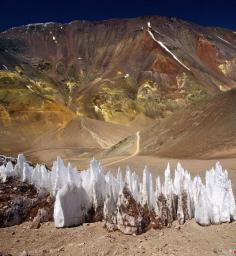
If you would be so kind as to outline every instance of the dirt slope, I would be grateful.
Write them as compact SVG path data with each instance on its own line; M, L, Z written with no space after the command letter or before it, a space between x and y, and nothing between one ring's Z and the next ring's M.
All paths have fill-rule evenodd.
M208 159L213 158L236 157L236 91L233 90L226 93L223 93L211 98L206 101L199 102L190 106L189 108L180 110L176 112L170 117L157 122L154 126L145 130L140 133L140 150L139 154L144 155L156 155L164 157L177 158L203 158ZM136 138L132 135L103 153L104 156L110 156L130 154L132 153Z
M217 226L202 227L190 220L181 229L176 223L176 228L172 228L161 231L156 231L152 230L145 234L138 236L126 236L117 232L113 233L109 233L102 227L102 223L91 224L73 228L65 229L56 229L51 222L49 225L44 224L39 230L29 229L28 223L6 229L0 229L0 238L1 250L12 254L13 256L17 256L25 250L32 256L54 256L58 255L63 256L91 256L96 255L100 256L109 255L129 256L144 255L148 256L152 255L159 256L165 255L186 256L192 255L197 256L201 255L206 256L213 256L218 255L225 256L232 255L235 248L235 242L236 222L229 224L224 224Z
M94 155L108 147L112 146L135 132L135 128L108 123L102 121L85 118L74 118L57 129L52 129L32 138L27 148L22 151L26 156L29 159L34 162L45 162L49 164L59 156L66 160L84 159L91 159ZM8 137L8 143L14 144L10 136ZM25 138L27 141L27 134L25 134Z

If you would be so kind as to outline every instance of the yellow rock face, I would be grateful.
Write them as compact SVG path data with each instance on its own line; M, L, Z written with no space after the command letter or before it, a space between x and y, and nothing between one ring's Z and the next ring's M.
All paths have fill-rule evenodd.
M232 60L228 60L223 63L219 65L219 68L224 75L227 76L232 76L236 69L236 58Z
M21 150L25 147L29 146L32 138L50 130L62 127L68 123L75 115L63 103L64 100L61 94L56 89L54 84L50 81L37 79L33 80L18 72L6 71L0 71L0 126L1 130L0 137L2 148L2 152L7 151L17 150L17 144L21 143Z
M179 89L181 89L185 88L189 80L187 75L184 71L182 74L176 76L176 81Z
M154 97L157 93L158 95L158 86L157 84L152 82L153 81L147 81L141 85L138 90L137 95L137 99L146 99L152 97Z

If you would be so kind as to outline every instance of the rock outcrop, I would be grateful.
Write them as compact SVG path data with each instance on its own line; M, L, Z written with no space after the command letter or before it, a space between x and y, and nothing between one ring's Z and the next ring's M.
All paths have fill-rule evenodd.
M15 176L10 175L7 178L4 174L4 179L1 179L0 184L0 227L7 227L20 224L27 220L33 220L38 222L38 227L42 222L46 222L52 219L53 207L54 201L47 192L43 193L36 189L35 185L24 182ZM6 158L3 156L1 156L1 161L6 164L12 160L11 163L16 164L15 158Z

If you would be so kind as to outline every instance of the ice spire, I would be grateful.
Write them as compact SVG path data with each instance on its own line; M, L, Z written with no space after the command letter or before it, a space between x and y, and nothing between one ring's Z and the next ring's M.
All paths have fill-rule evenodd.
M124 182L120 168L116 176L109 172L104 174L100 162L94 159L90 163L89 169L78 173L69 163L66 167L63 161L59 156L53 164L51 172L43 165L37 165L34 167L26 162L23 155L19 155L15 167L10 161L0 166L0 172L1 182L6 182L8 177L17 176L20 180L34 184L37 189L44 189L55 197L54 215L55 225L58 227L66 227L75 225L79 225L86 221L92 221L105 220L107 229L119 229L125 233L140 233L150 228L150 223L154 223L159 228L172 225L173 220L178 219L182 225L186 220L193 218L201 225L219 224L225 222L230 222L236 219L236 205L233 193L231 181L228 176L228 172L217 162L215 167L205 173L205 184L198 175L192 179L190 173L183 168L179 162L177 165L174 178L172 180L170 167L169 163L164 173L164 182L161 182L160 177L156 177L155 193L153 187L153 177L145 165L141 181L137 174L129 168L127 168Z

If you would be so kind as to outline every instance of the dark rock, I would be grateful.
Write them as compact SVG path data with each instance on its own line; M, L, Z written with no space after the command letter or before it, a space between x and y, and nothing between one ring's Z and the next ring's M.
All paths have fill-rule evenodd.
M163 194L160 194L158 198L157 204L158 206L159 212L157 216L156 217L156 228L162 228L167 226L167 227L171 226L172 222L176 219L176 213L177 203L176 201L177 199L174 194L173 196L172 194L167 197Z
M128 234L140 234L146 231L150 223L150 213L147 207L148 206L142 206L136 202L127 186L125 186L122 192L119 196L118 202L117 204L117 208L113 215L106 219L105 227L110 231L118 229L119 230L123 233Z
M51 209L47 208L40 208L38 211L37 215L34 218L30 227L30 228L34 229L38 229L39 228L41 223L50 221L52 218L51 213Z
M179 224L183 225L186 221L187 220L191 219L193 217L193 213L191 211L191 202L189 194L185 191L184 191L179 195L178 199L178 203L177 218L179 222Z
M0 194L0 227L7 227L19 224L27 220L32 220L38 213L39 223L52 220L53 206L54 200L49 197L39 197L36 189L33 185L21 182L18 178L9 177L5 183L0 183L0 190L4 192Z
M40 228L40 217L38 214L33 220L30 227L32 229L36 229Z
M8 253L2 252L0 252L0 256L11 256L13 255Z

